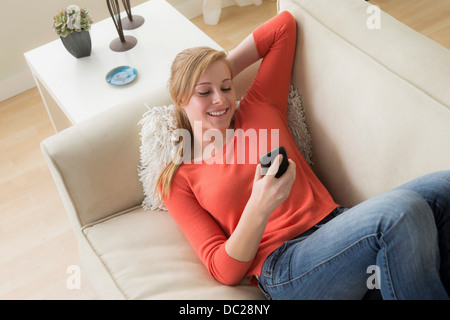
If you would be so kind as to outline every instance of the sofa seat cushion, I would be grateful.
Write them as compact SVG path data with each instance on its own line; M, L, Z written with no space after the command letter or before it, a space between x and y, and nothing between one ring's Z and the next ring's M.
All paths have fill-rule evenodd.
M110 219L85 227L83 232L92 250L108 272L111 280L121 293L125 299L264 299L259 289L249 284L246 278L240 285L232 287L221 284L212 278L193 251L190 245L171 217L167 212L149 212L139 207L130 212L118 215Z

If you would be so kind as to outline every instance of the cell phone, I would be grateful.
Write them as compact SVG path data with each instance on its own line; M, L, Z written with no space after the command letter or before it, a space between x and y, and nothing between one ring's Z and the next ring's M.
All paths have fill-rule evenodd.
M281 146L277 148L260 157L260 161L262 169L262 175L266 175L269 168L275 159L279 154L283 154L283 158L278 170L275 176L277 178L281 177L286 171L289 165L287 154L285 147Z

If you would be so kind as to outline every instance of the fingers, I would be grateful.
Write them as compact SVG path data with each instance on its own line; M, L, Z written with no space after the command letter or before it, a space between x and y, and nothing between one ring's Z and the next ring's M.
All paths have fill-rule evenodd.
M296 177L296 166L295 162L289 159L288 158L289 164L287 170L282 176L277 179L274 176L273 178L281 185L285 187L282 187L287 189L285 190L289 190L286 195L287 196L289 195L291 187L295 183Z
M261 164L259 163L256 168L255 172L254 181L255 182L259 180L263 177L261 168Z
M261 164L259 163L256 168L255 173L254 182L255 182L267 176L271 179L274 178L282 162L283 156L282 154L279 154L268 169L266 174L264 175L263 176L262 171ZM279 178L282 178L286 176L289 176L295 180L295 175L296 165L294 161L290 159L288 159L289 165L286 172Z
M296 165L294 161L290 159L288 159L289 163L289 165L286 173L284 173L290 175L293 179L294 180L295 180L296 174Z
M252 203L265 209L269 208L268 211L270 213L284 201L289 197L292 186L296 179L296 165L292 160L288 159L289 163L288 170L278 179L274 177L281 163L282 157L281 155L275 158L275 160L269 168L269 172L264 176L261 171L261 164L257 164L255 172L254 183L252 189L252 193L250 199Z
M272 176L274 177L278 171L280 165L282 161L283 155L281 154L279 154L275 159L269 168L266 174L266 176Z

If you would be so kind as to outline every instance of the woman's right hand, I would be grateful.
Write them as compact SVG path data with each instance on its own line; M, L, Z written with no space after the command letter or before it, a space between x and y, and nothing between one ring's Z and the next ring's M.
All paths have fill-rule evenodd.
M225 247L227 254L234 259L240 261L251 261L256 255L259 245L270 215L280 204L288 198L292 186L295 180L295 176L296 164L290 159L287 171L279 178L274 177L281 163L282 155L278 155L265 176L261 175L261 166L259 163L256 169L252 191L250 198L242 214L239 222L236 228L228 240Z
M289 159L288 158L289 164L287 171L279 178L275 178L283 156L279 154L268 170L267 174L264 177L261 172L261 164L257 165L255 173L254 182L248 205L258 208L257 211L264 214L266 218L283 202L288 198L296 176L296 163Z

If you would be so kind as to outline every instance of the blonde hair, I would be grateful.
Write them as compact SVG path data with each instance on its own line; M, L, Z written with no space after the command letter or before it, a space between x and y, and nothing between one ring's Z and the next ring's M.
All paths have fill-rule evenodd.
M226 53L222 51L218 51L208 47L195 47L181 51L174 60L171 67L171 74L168 84L171 97L176 108L176 128L187 130L192 138L190 139L191 145L187 146L188 140L178 144L178 148L173 159L166 166L159 175L154 192L159 192L162 198L169 194L172 180L182 162L183 155L183 151L193 147L193 131L190 124L189 119L182 107L187 104L193 94L195 86L198 80L212 63L220 60L226 63L233 78L233 72L231 64L226 58Z

